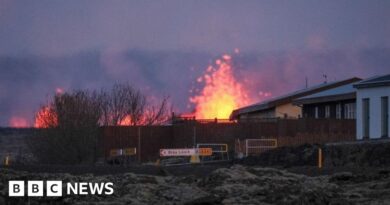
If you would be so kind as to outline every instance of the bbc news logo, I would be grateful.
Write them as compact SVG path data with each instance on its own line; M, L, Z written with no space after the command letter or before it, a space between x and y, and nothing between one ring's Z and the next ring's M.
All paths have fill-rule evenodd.
M43 197L44 195L44 190L46 190L46 194L45 196L50 197L61 197L65 191L65 195L111 195L114 193L113 184L112 182L102 183L78 182L70 183L66 183L65 190L63 190L62 181L46 181L46 183L43 181L27 181L27 196L34 197ZM9 181L9 197L21 197L25 196L25 192L26 188L25 185L25 181Z

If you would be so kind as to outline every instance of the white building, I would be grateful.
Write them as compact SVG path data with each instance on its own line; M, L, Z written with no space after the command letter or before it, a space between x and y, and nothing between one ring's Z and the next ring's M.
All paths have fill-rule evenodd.
M389 107L390 85L390 74L386 75L378 76L364 80L354 85L355 88L357 88L357 96L356 100L357 104L356 129L357 139L368 139L389 138L389 129L390 125L389 116Z

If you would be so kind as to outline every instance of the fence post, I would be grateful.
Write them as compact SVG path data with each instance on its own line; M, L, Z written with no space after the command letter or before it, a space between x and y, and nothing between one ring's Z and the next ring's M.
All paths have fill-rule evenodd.
M248 157L248 141L246 138L245 143L245 154L246 152L245 156Z
M7 154L5 158L5 162L4 163L6 167L9 166L9 154Z
M322 148L319 147L318 150L318 168L320 168L321 170L322 166Z

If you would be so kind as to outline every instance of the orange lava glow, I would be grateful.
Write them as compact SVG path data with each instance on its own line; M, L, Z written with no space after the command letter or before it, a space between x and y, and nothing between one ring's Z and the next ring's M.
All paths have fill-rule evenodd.
M24 128L29 127L29 123L28 122L25 118L19 117L11 117L11 119L9 121L9 125L10 127L19 128Z
M237 81L233 74L232 67L232 57L229 55L223 55L222 58L216 60L215 66L209 66L203 76L197 79L197 82L204 82L205 85L199 94L190 98L190 102L195 104L195 117L199 119L211 119L215 118L222 119L228 119L233 109L247 105L252 101L249 98L245 89L241 83Z
M54 112L52 112L48 106L44 106L36 113L34 127L37 128L46 128L54 126L58 124L57 121L57 117Z
M131 116L127 115L124 119L119 122L119 125L122 126L128 126L132 125L132 123Z

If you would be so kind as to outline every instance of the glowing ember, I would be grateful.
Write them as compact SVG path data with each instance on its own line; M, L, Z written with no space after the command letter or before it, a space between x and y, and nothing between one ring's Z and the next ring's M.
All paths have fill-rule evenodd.
M24 118L20 117L12 117L9 121L9 126L11 127L20 128L24 128L29 127L29 125L28 121Z
M251 101L248 97L247 93L242 84L235 79L232 69L232 57L228 55L223 55L221 59L216 60L215 67L211 66L208 67L206 73L202 77L197 79L198 82L204 82L205 85L199 95L190 98L190 102L195 103L195 114L196 118L205 119L217 118L222 119L228 119L233 109L249 104Z
M37 128L46 128L55 126L58 124L57 121L57 117L55 113L47 106L44 106L36 113L34 127Z
M64 93L64 89L59 87L57 88L56 88L55 92L56 90L56 94L63 94Z

